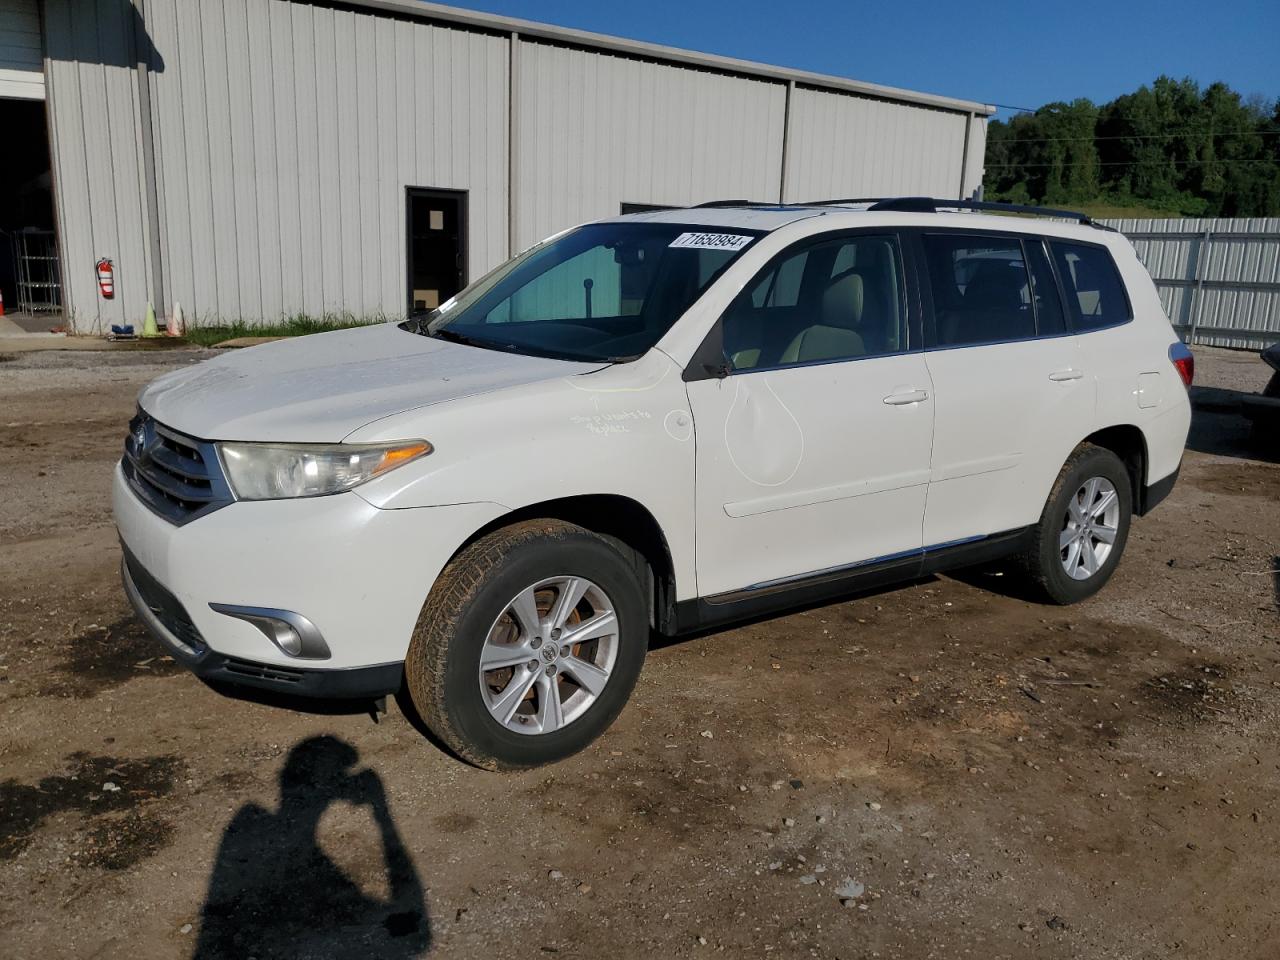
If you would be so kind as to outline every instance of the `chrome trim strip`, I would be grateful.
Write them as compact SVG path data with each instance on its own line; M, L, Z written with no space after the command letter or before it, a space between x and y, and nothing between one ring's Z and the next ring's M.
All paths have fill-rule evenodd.
M153 512L175 526L181 526L235 501L214 445L181 433L158 422L139 406L125 441L121 465L129 487L137 498ZM190 465L182 461L182 449L194 455ZM172 444L174 449L165 448L164 444Z
M330 659L331 653L322 635L314 623L304 616L295 612L282 609L212 603L208 606L215 612L247 622L254 626L284 654L294 659L311 660ZM287 638L277 631L282 623L298 636L302 648L297 652L290 651L284 644Z

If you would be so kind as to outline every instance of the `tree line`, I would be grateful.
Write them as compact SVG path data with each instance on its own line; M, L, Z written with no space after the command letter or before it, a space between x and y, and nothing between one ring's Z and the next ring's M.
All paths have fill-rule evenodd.
M1191 78L1176 80L1161 75L1155 82L1100 106L1087 99L1053 103L988 125L984 187L985 199L1048 205L1097 204L1144 207L1173 215L1239 217L1280 216L1280 99L1270 102L1258 95L1245 98L1222 82L1202 88Z

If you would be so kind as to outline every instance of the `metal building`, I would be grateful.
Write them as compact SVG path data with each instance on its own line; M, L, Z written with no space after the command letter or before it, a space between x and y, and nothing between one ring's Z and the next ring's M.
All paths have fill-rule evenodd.
M406 0L0 0L0 97L45 98L61 274L61 304L78 332L139 320L149 300L163 316L179 300L188 319L254 321L292 315L400 316L413 305L432 305L520 249L564 227L640 205L685 205L725 197L776 200L910 194L967 197L981 181L988 105L774 67ZM113 300L100 295L94 265L111 259L117 288Z

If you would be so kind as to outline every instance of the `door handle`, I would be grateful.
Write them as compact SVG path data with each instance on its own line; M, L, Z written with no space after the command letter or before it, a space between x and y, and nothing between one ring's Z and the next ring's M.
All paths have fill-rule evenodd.
M1056 382L1065 382L1082 379L1083 377L1083 371L1076 369L1070 368L1065 370L1055 371L1048 376L1050 380Z
M894 393L882 399L884 403L890 405L906 405L918 403L924 401L928 398L928 393L924 390L914 390L908 392Z

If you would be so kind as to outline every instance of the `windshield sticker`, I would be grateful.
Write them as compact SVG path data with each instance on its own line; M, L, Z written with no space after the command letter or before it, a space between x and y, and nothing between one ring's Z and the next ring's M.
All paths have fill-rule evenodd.
M752 236L720 233L683 233L670 244L670 248L707 249L738 251L742 249L754 239Z

